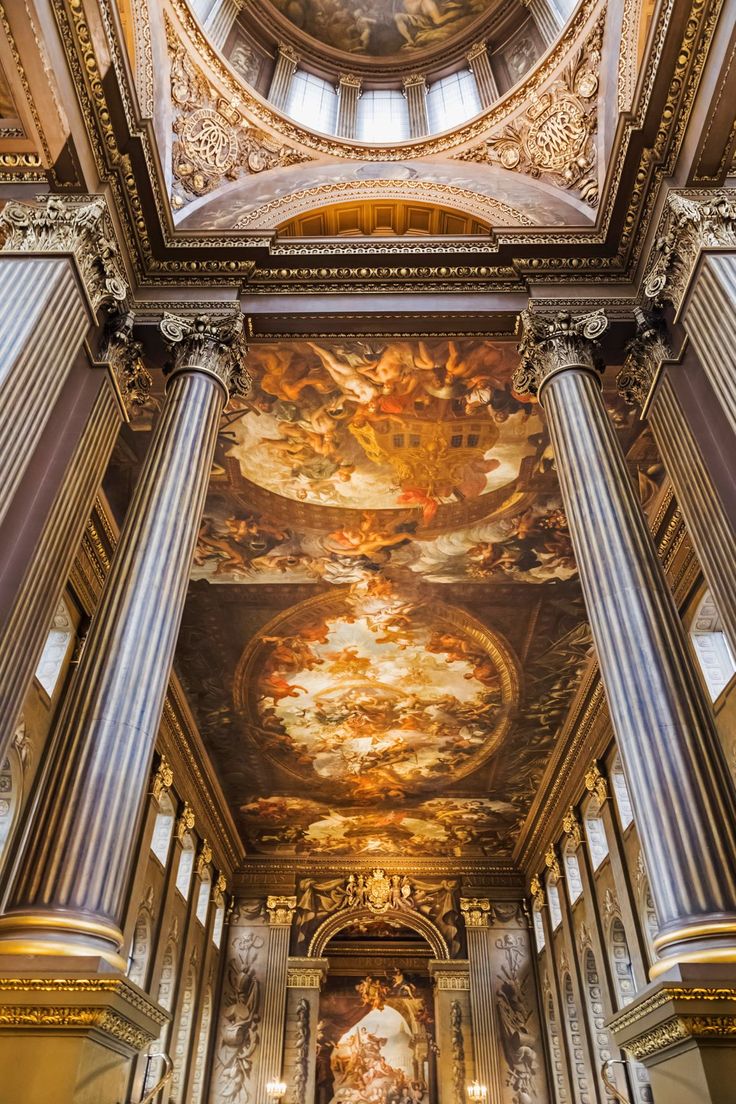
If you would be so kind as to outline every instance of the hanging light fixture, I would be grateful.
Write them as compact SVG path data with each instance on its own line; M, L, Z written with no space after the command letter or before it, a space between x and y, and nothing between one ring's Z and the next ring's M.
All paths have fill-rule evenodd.
M272 1080L267 1083L266 1088L266 1094L269 1101L273 1102L273 1104L277 1104L286 1093L287 1085L283 1081Z
M487 1087L475 1080L467 1086L467 1094L472 1104L486 1104L488 1093Z

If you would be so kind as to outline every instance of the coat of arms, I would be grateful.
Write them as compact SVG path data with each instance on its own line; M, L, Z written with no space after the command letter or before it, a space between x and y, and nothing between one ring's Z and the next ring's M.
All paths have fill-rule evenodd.
M392 909L413 906L410 883L406 876L395 874L389 876L382 868L375 868L370 875L350 875L347 880L345 891L345 907L367 908L373 913L382 913Z

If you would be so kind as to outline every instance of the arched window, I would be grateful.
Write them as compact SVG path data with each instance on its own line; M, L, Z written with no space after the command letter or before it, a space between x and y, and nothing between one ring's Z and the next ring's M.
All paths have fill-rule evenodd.
M536 949L539 954L545 947L545 935L544 924L541 912L538 906L534 905L532 912Z
M569 843L563 850L563 858L570 902L572 905L580 898L583 892L583 887L576 847Z
M613 1057L613 1045L609 1034L605 1026L605 1013L599 976L592 948L588 946L583 952L584 981L586 1001L588 1009L591 1032L596 1053L596 1070L599 1077L602 1064ZM614 1097L606 1092L606 1099L613 1101Z
M328 134L334 133L338 108L338 97L334 87L329 81L310 73L297 69L292 78L285 110L290 117L314 129Z
M159 812L157 812L151 844L151 850L164 868L167 866L170 846L175 820L175 808L173 800L168 791L164 791L159 801Z
M549 904L550 918L552 929L555 930L559 927L562 921L562 914L559 896L559 891L557 883L553 881L548 881L547 886L547 895Z
M451 128L480 113L482 109L479 97L477 83L469 69L461 70L435 81L429 88L426 99L430 133L437 133Z
M22 720L17 728L5 759L0 767L0 867L5 858L14 833L19 821L19 816L22 806L23 776L23 754L28 755L26 740L25 725Z
M174 931L170 937L164 952L157 996L158 1003L170 1013L173 1008L176 984L176 935ZM151 1090L162 1075L164 1066L163 1059L157 1056L167 1052L171 1020L162 1025L158 1039L153 1042L149 1049L149 1055L143 1089L143 1095Z
M152 944L151 917L148 908L144 907L139 913L136 923L128 966L127 974L131 981L145 989L148 966Z
M181 1091L187 1066L195 1000L196 986L196 977L194 964L190 963L185 982L180 1013L173 1050L171 1056L173 1067L169 1100L173 1104L179 1104Z
M593 868L597 870L609 854L609 848L604 824L602 818L591 811L586 814L584 819L586 836L590 851Z
M615 762L610 775L617 808L622 828L627 829L634 819L628 788L620 759L618 757Z
M191 884L195 853L194 840L190 834L186 833L183 839L176 880L176 887L184 899L188 900Z
M197 901L196 914L197 920L204 926L206 925L208 913L211 887L211 876L209 870L205 869L201 877Z
M591 1100L587 1077L583 1038L578 1010L574 997L572 981L569 973L565 973L562 979L563 998L565 1005L565 1014L569 1051L571 1056L576 1094L579 1104L591 1104Z
M213 1001L211 989L208 985L205 995L197 1040L195 1063L192 1076L191 1104L201 1104L203 1096L205 1070L212 1018Z
M225 906L222 902L217 905L213 926L212 937L213 944L219 949L221 945L222 935L224 926L225 914Z
M636 989L630 953L624 927L620 917L614 915L610 927L610 952L618 1005L620 1009L631 1002L636 994Z
M49 699L53 698L56 689L70 657L75 630L69 608L63 597L57 607L35 674L36 679L45 692Z
M568 1104L569 1100L565 1079L564 1068L564 1060L559 1032L555 1015L554 1003L551 991L547 989L545 1004L546 1010L546 1019L553 1076L553 1085L555 1100L555 1104Z
M706 590L697 605L689 626L690 639L704 680L712 701L716 700L736 672L736 662L710 591Z

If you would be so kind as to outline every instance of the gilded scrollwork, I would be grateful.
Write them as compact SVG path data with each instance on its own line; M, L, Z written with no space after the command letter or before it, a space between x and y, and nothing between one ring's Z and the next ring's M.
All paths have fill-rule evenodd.
M483 142L457 155L460 160L495 163L508 170L520 172L535 178L544 178L561 188L577 191L590 206L597 206L599 195L596 143L599 71L604 20L602 15L591 33L558 78L543 92L534 94L523 114L497 132L485 138Z
M194 197L208 193L224 181L310 160L308 156L256 127L229 101L219 95L191 59L185 47L167 19L166 32L171 64L171 96L175 111L173 126L175 137L172 147L173 172L176 183L173 199L174 206L181 208Z

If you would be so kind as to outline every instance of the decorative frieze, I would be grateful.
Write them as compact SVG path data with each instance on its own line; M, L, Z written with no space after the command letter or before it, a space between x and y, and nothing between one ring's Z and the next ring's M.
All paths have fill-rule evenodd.
M49 195L39 197L35 203L13 200L7 203L0 213L0 232L4 237L2 252L20 253L71 254L75 258L84 287L94 310L106 303L122 303L128 296L128 287L109 215L102 197Z

